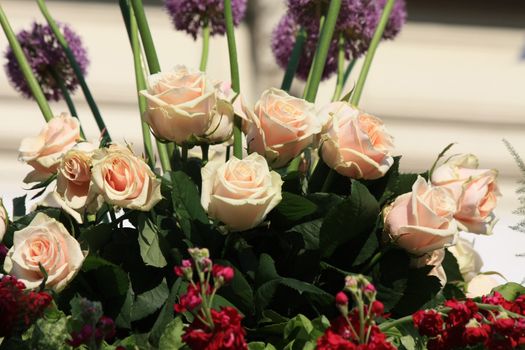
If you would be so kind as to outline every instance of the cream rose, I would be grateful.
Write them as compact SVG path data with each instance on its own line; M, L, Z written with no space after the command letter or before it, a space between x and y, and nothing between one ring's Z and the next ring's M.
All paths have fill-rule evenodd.
M428 276L433 276L438 278L442 287L446 285L447 281L447 277L444 269L442 265L445 255L445 249L437 249L420 257L412 258L410 262L411 266L415 268L420 268L426 266L433 266L432 270L429 271Z
M240 102L241 98L240 96L236 99L234 103L230 102L235 98L235 94L229 83L221 82L216 84L216 104L212 112L212 116L208 128L203 137L199 138L202 142L213 144L221 143L230 140L233 134L233 122L235 113L239 114L241 110Z
M341 175L357 179L376 179L382 177L389 169L394 161L391 155L393 148L393 138L387 131L382 121L378 118L362 112L345 102L333 102L322 110L323 119L328 121L327 133L321 137L321 157L326 164Z
M498 281L490 275L480 274L476 276L468 283L466 296L469 298L474 298L483 296L489 294L493 289L499 285Z
M75 145L80 138L80 126L77 118L72 117L65 113L60 114L62 115L53 118L48 122L36 137L29 137L23 139L19 148L19 160L23 161L32 166L35 170L29 174L23 182L30 182L41 181L56 172L61 156Z
M15 276L25 284L28 289L37 288L42 282L44 277L40 269L40 265L44 268L48 276L46 286L60 292L73 278L82 266L85 256L81 250L79 243L72 237L61 223L42 213L38 213L27 227L14 233L13 245L7 254L4 264L4 270L8 273Z
M2 242L4 236L7 230L8 222L9 221L7 212L3 204L3 201L0 197L0 242Z
M131 150L122 146L113 144L107 148L96 150L93 156L92 177L95 192L101 195L107 203L121 207L143 211L148 211L161 200L160 186L160 182L155 175L144 161L144 160L134 155Z
M497 221L493 212L497 203L497 196L500 195L496 181L498 173L493 169L478 169L478 159L473 155L467 154L453 157L433 171L431 181L436 186L442 186L451 189L458 204L458 206L454 216L458 222L459 228L464 231L481 234L491 234L493 227Z
M83 142L78 144L72 149L67 152L62 158L57 173L57 184L55 190L49 193L40 205L55 207L60 207L69 214L74 217L77 222L82 223L84 213L94 213L99 209L101 204L100 197L94 192L91 180L91 176L92 156L97 147L87 142Z
M252 228L261 223L269 212L282 200L281 187L283 182L279 174L269 170L266 160L258 154L254 153L241 160L234 157L225 163L211 162L202 168L202 187L201 202L210 217L222 221L231 231L240 231Z
M470 282L474 277L478 275L481 270L483 263L481 257L474 249L473 243L463 238L459 238L454 245L448 248L449 252L453 254L456 259L461 273L465 282Z
M448 189L439 187L433 187L419 176L412 188L412 192L401 195L388 207L384 209L385 235L396 244L412 254L418 256L440 249L453 242L458 232L456 222L453 217L456 205L452 195Z
M263 92L253 111L244 106L243 110L245 115L246 121L244 128L246 135L249 153L256 152L264 156L273 168L282 167L313 143L317 134L321 132L322 127L321 121L317 116L314 105L302 99L291 96L282 90L272 88Z
M202 72L189 70L183 66L177 66L173 71L154 74L149 77L149 89L140 92L147 100L148 107L143 117L145 122L149 124L154 133L158 137L181 144L185 142L193 142L193 137L200 137L206 134L210 127L216 104L216 88Z

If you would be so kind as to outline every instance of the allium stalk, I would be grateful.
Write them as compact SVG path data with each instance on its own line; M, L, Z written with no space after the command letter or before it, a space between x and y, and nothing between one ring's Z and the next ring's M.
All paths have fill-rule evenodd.
M147 88L144 73L142 67L142 62L140 52L140 44L138 36L138 31L136 19L133 12L130 7L128 0L120 0L119 2L121 10L127 29L133 54L134 68L136 81L137 91L143 90ZM144 147L148 163L151 169L154 169L155 165L155 156L153 150L149 125L142 120L142 116L145 112L147 106L145 98L142 95L138 94L139 111L141 120L141 126L142 130ZM165 164L161 160L161 165L164 171L165 169ZM169 159L167 159L167 163L169 166Z
M311 70L311 76L307 85L305 88L304 99L310 102L315 102L315 100L323 72L328 53L337 21L341 5L341 0L331 0L325 20L323 25Z
M157 54L144 10L142 0L131 0L132 7L144 49L146 55L146 59L150 73L150 74L159 73L161 70ZM173 146L174 152L169 152L167 145L162 143L157 140L157 147L162 166L164 171L171 170L170 160L177 149Z
M203 28L202 29L202 50L201 55L200 66L199 67L200 71L205 72L206 70L209 53L210 28L209 24L205 24Z
M363 64L359 77L357 81L355 90L352 95L350 102L352 105L357 106L359 103L366 79L378 45L381 40L388 21L396 0L387 0L384 8L378 25L375 31Z
M307 38L307 34L305 29L301 27L297 33L295 39L295 41L290 58L288 62L284 77L281 85L281 89L289 92L292 84L293 79L296 73L303 50L305 42Z
M0 23L11 47L29 87L46 121L50 121L53 117L53 114L41 88L35 77L20 45L4 12L2 7L0 5Z
M51 28L56 38L62 47L66 55L84 94L87 102L92 112L97 125L102 135L102 144L111 142L111 138L97 105L85 80L82 70L66 40L60 29L48 10L44 0L37 0L38 5L44 17Z
M233 17L232 10L232 4L231 0L224 0L224 14L226 25L226 31L228 44L229 58L230 64L231 84L232 90L236 93L240 93L240 84L239 71L235 38ZM239 159L242 159L242 130L241 132L242 125L242 121L240 117L236 115L234 119L233 138L234 136L233 155Z

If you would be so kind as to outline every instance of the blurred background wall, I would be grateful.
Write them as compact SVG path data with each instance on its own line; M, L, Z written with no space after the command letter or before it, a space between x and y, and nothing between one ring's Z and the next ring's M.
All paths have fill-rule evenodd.
M409 22L395 41L381 43L367 82L361 107L384 119L389 130L395 136L397 152L403 155L402 170L417 171L429 168L438 153L450 142L457 142L452 152L472 152L479 156L482 167L499 169L502 198L497 212L500 219L493 236L473 238L485 262L484 271L497 270L510 280L521 282L525 279L525 258L518 255L525 253L525 235L507 228L518 220L511 212L519 205L515 192L520 173L501 140L506 137L525 157L525 2L520 0L477 1L465 0L408 0ZM48 1L50 10L56 19L70 24L82 37L91 61L87 79L114 140L132 142L141 153L141 137L131 53L117 1L70 1ZM284 0L249 0L249 15L237 32L240 60L241 87L248 101L255 102L260 92L271 86L280 86L283 72L275 65L269 46L271 32L284 12ZM9 208L12 198L24 194L22 180L29 168L17 160L17 151L21 138L37 134L44 122L35 103L21 98L8 83L4 73L0 77L0 193ZM196 67L200 56L200 43L174 30L160 0L149 0L146 9L163 69L180 64ZM35 2L27 0L1 0L15 31L28 27L32 21L42 19ZM229 80L229 70L225 36L211 40L208 74L215 79ZM77 91L74 100L89 139L97 139L97 129L81 93ZM319 106L328 101L336 82L331 79L322 83L318 101ZM67 110L63 103L53 103L52 108L56 113ZM0 34L0 48L3 53L8 41ZM300 93L302 85L296 81L292 90ZM346 87L351 88L356 78L355 72Z

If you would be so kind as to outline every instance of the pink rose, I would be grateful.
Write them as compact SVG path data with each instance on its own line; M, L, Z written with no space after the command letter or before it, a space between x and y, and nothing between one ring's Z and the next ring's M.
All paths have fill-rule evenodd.
M91 180L91 176L92 156L97 147L87 142L83 142L78 144L63 156L59 165L57 175L57 184L55 190L48 195L41 204L45 206L55 207L59 207L75 218L77 222L82 223L84 213L95 213L100 207L102 203L100 197L94 192Z
M267 215L282 199L281 192L282 181L280 175L274 171L270 171L266 160L260 155L254 153L241 160L233 157L226 163L210 162L202 169L202 185L201 202L210 217L222 221L231 231L240 231L252 228L261 223Z
M454 216L458 223L460 230L481 234L491 234L493 227L497 221L493 212L497 203L497 196L500 195L496 181L498 173L493 169L478 169L478 159L473 155L467 154L453 157L433 171L431 180L434 185L449 188L452 192L457 203L457 209Z
M7 230L8 222L8 215L3 203L2 199L0 197L0 242L1 242Z
M393 148L393 138L387 131L382 121L378 118L362 112L345 102L333 102L321 111L324 120L328 120L327 133L322 136L321 143L321 157L326 164L341 175L357 179L376 179L382 177L389 169L394 161L391 155Z
M40 181L55 173L62 155L74 146L80 138L80 126L78 120L63 112L60 116L52 118L44 127L41 131L38 136L25 138L23 139L19 148L19 159L31 165L35 170L29 174L24 181L25 183Z
M195 142L194 138L204 136L210 127L216 104L216 88L202 72L189 70L183 66L177 66L172 72L152 74L149 78L149 89L139 92L147 98L148 108L143 116L145 122L149 124L155 135L160 138L182 144L186 142Z
M44 268L48 276L46 286L60 292L73 278L82 266L85 256L75 238L71 236L62 224L42 213L38 213L27 227L14 233L13 244L5 259L4 266L5 271L21 280L29 290L36 288L42 283L44 276L40 269L40 265Z
M95 191L102 196L107 203L125 208L143 211L148 211L161 200L160 185L160 181L156 177L144 160L134 155L131 150L125 147L113 144L107 148L96 150L93 156L92 179Z
M433 266L432 270L429 271L428 276L433 276L438 278L442 287L446 285L447 281L447 277L444 269L442 265L445 255L445 249L438 249L431 252L424 254L423 256L412 258L410 262L411 267L420 268L426 266Z
M253 111L244 106L243 110L246 118L246 122L244 127L248 144L249 153L256 152L264 156L273 168L282 167L313 143L317 134L321 131L322 125L316 114L314 105L302 99L294 97L282 90L272 88L263 92Z
M453 217L456 206L452 195L448 189L440 187L433 187L419 176L412 188L412 192L401 195L388 207L384 209L385 233L389 239L413 255L419 256L440 249L453 242L458 231L456 222Z

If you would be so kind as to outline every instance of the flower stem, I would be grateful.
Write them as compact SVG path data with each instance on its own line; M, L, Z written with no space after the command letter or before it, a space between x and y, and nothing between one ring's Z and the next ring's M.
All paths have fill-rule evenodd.
M121 10L126 26L132 49L136 84L137 91L145 90L147 87L144 72L142 67L141 52L140 44L136 19L133 12L130 7L128 0L120 0L119 2ZM149 125L142 120L142 116L145 113L147 106L146 100L142 95L138 94L138 101L144 148L147 161L151 169L155 169L155 155L153 149ZM164 171L169 169L170 163L168 158L166 163L166 159L161 158L161 166Z
M86 138L78 117L78 114L75 107L70 94L69 91L65 85L63 80L59 75L53 68L51 71L53 78L61 91L63 97L67 105L71 115L79 120L80 130L80 134L82 138L82 139L86 140Z
M143 5L142 0L131 0L131 2L135 17L137 21L138 27L142 41L147 60L148 65L150 73L153 74L157 73L161 71L160 65L157 54L152 37L148 22L145 14Z
M322 186L321 191L322 192L328 192L332 184L334 179L335 179L336 173L334 170L330 169L330 170Z
M338 45L338 64L337 79L336 86L333 97L332 96L332 101L336 101L340 99L343 89L345 81L344 79L345 71L345 41L342 33L339 38Z
M207 23L203 26L202 31L202 48L200 65L199 67L200 71L205 72L206 70L208 60L209 52L210 27L208 23Z
M298 67L303 50L304 45L307 37L306 31L302 26L297 33L295 39L294 47L293 47L290 59L289 59L283 80L281 85L281 89L289 92L296 72Z
M235 38L231 0L224 0L224 14L226 26L226 32L228 44L229 58L230 64L231 84L232 90L236 93L240 93L240 84L239 71ZM233 150L233 155L239 159L242 159L242 130L241 132L242 124L242 120L239 116L235 115L234 120L233 135L234 139Z
M341 5L341 0L331 0L325 20L322 29L311 69L311 75L310 80L305 90L305 99L310 102L314 102L316 98L317 93L324 69L334 31Z
M0 5L0 23L11 47L14 55L20 67L20 69L39 107L44 118L48 122L53 118L53 114L42 90L42 89L34 75L21 46L16 37L2 7Z
M66 40L56 22L52 17L48 10L44 0L36 0L41 11L57 40L62 47L85 96L87 102L92 112L98 128L102 135L103 140L102 144L111 142L111 138L97 105L86 82L81 69L77 61Z
M361 96L367 77L369 71L378 45L382 38L384 30L386 26L390 16L395 0L387 0L384 8L378 25L376 29L372 39L361 70L356 86L350 101L351 105L358 106Z
M382 323L377 327L381 328L379 329L384 332L384 331L402 324L412 322L412 315L410 315L391 321Z
M208 161L209 145L207 144L203 144L202 146L201 144L202 158L202 165L204 166Z
M353 59L348 65L345 71L343 79L343 86L345 85L355 65L357 61L357 59Z

